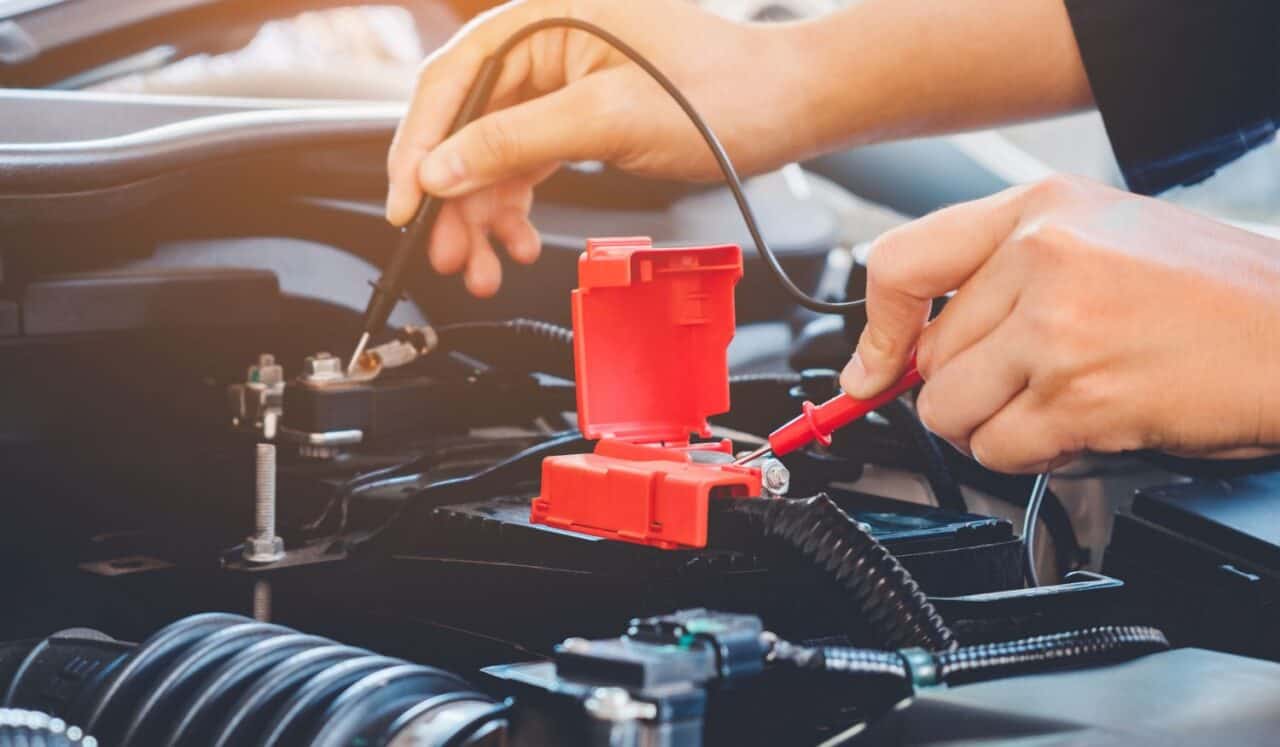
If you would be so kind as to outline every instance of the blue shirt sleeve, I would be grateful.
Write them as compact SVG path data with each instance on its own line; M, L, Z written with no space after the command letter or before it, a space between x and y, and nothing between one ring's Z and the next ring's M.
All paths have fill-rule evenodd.
M1093 93L1127 183L1135 193L1157 194L1175 186L1198 183L1250 150L1273 139L1280 116L1280 0L1065 0Z

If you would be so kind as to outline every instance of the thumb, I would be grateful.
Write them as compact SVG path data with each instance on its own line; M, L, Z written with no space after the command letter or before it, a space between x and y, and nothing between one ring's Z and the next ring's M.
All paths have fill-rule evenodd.
M604 159L612 152L612 141L617 139L617 127L610 127L597 104L599 81L591 77L513 107L493 112L473 122L432 150L422 162L418 178L424 190L443 198L465 194L560 161Z
M861 334L854 354L839 378L842 389L851 396L862 399L873 397L890 386L904 373L919 336L927 322L931 306L931 299L920 299L903 294L873 290L873 281L868 281L868 321Z
M904 373L915 344L929 319L929 310L933 302L932 295L916 295L899 282L900 275L890 242L877 242L867 264L867 323L858 339L858 348L840 376L840 387L853 398L868 399L886 389Z

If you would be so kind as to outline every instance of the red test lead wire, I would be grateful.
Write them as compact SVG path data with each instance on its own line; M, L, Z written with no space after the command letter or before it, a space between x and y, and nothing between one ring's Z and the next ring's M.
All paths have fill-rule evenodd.
M780 457L816 441L825 446L831 444L831 433L859 419L919 385L923 380L916 368L914 355L910 362L910 368L897 382L879 394L867 399L858 399L842 393L817 406L805 401L802 414L769 434L767 445L737 460L737 464L746 464L770 452Z

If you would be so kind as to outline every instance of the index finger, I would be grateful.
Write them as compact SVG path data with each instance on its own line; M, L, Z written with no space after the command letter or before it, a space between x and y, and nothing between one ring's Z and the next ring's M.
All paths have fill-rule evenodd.
M853 359L841 379L842 386L852 396L864 398L878 394L900 377L926 323L932 299L957 289L982 266L1017 228L1028 206L1029 187L1016 187L979 200L948 207L885 234L874 243L869 259L866 302L867 320Z

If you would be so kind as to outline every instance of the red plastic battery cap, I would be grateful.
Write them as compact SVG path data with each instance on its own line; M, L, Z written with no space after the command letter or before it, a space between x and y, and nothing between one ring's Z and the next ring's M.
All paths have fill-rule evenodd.
M742 250L736 245L655 248L647 237L591 239L579 261L579 287L572 294L578 421L584 437L601 440L594 453L547 458L543 464L541 495L533 502L531 521L603 537L667 548L705 546L707 507L712 493L745 497L760 495L759 469L734 466L729 442L690 444L690 434L709 436L708 417L730 409L727 349L735 330L734 288L743 271Z

